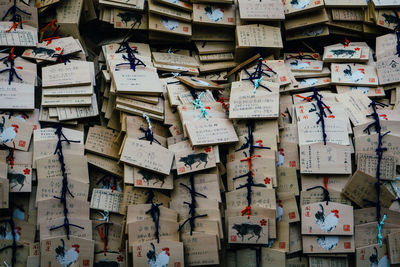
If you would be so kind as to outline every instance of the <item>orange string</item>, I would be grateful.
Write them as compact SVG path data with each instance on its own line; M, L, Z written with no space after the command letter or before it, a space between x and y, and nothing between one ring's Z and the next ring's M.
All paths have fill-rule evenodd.
M58 28L54 25L57 23L57 19L53 19L53 20L41 29L40 32L44 32L45 31L51 26L53 26L52 28L53 32Z
M244 216L245 214L249 217L247 218L250 218L251 210L251 206L246 206L246 208L241 211L241 216Z
M12 26L7 30L6 31L6 32L10 32L13 28L15 32L17 28L21 23L21 26L23 22L24 23L28 21L22 21L20 22L13 22Z
M345 42L344 47L348 47L350 42L347 38L346 36L345 38Z
M252 159L256 157L261 157L261 155L254 155L240 160L241 162L246 161L248 162L248 166L251 178L253 178L252 165ZM246 208L241 211L242 216L244 216L246 213L249 219L250 218L251 210L251 206L246 206Z
M310 102L311 102L311 98L309 97L305 97L298 94L297 94L294 96L301 98Z
M216 101L219 102L220 102L225 110L227 113L229 109L228 106L224 101L225 99L222 97L221 97Z
M51 44L52 40L61 38L57 36L55 37L44 38L43 41L47 42L46 45L47 45Z
M100 237L104 244L104 255L106 255L106 251L107 247L106 239L103 231L103 227L98 227L97 230L100 236Z
M325 176L324 181L325 188L327 191L328 187L328 178L329 177Z
M248 162L249 171L252 172L251 163L252 158L257 157L259 157L260 159L261 155L253 155L253 156L245 158L246 159L242 159L240 160L241 162L246 161Z

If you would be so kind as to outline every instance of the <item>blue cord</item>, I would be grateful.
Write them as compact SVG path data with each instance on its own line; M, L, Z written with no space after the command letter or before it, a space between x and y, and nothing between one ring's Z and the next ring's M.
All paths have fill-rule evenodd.
M69 241L70 230L70 226L76 227L81 229L85 228L71 223L70 224L68 217L69 212L67 206L67 193L72 197L74 197L70 191L68 187L68 182L63 153L62 148L62 142L67 142L69 145L71 142L75 143L79 143L79 141L68 140L62 131L62 125L57 125L55 133L58 136L58 140L54 154L57 154L61 165L62 177L62 184L61 197L54 196L54 198L59 199L63 205L64 223L61 225L50 228L50 232L51 231L64 227L67 238Z
M190 173L190 187L182 183L180 183L180 185L186 188L189 192L191 196L191 203L185 202L183 203L189 206L189 213L190 217L183 222L179 227L178 231L181 231L185 224L189 222L190 226L190 235L192 235L195 226L194 222L196 218L205 217L207 216L207 214L197 215L195 210L196 208L196 196L200 196L206 198L207 198L205 195L195 191L194 175Z
M159 206L163 205L161 204L163 203L154 203L154 192L151 190L145 193L148 195L146 202L151 204L151 208L147 211L146 210L146 214L150 214L152 217L153 221L155 224L155 234L157 241L158 244L160 239L159 234L159 227L160 211Z
M376 217L378 224L378 241L381 247L382 245L382 240L381 229L384 225L384 221L386 218L386 213L381 222L381 201L380 199L381 191L380 187L381 183L381 174L380 170L383 153L388 150L383 146L383 137L391 132L389 131L385 133L383 135L381 131L382 129L380 123L379 115L377 112L377 106L384 107L388 105L381 103L377 101L375 97L368 106L372 108L373 112L366 117L371 117L375 120L363 130L369 134L370 134L370 127L374 127L378 135L378 145L376 149L376 154L378 158L377 161L376 179L378 179L374 185L376 191L377 197L377 201L373 202L368 200L363 199L365 201L375 206L376 206L376 213L377 213Z

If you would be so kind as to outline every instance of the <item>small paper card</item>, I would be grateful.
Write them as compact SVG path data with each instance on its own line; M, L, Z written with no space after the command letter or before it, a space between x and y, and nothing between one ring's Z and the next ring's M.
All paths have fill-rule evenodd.
M239 82L233 82L231 86L230 102L229 109L229 119L250 118L255 118L259 119L264 118L277 118L279 113L279 84L271 82L264 82L263 85L267 87L271 92L265 89L260 87L255 91L253 86L247 83Z
M329 202L322 202L314 203L302 206L302 210L301 212L302 216L301 220L302 226L302 235L353 235L354 233L353 206L333 202Z
M193 232L192 236L191 234L182 234L181 238L185 248L185 264L188 266L219 265L219 256L218 252L219 246L218 242L219 242L217 235L201 232Z
M187 173L194 172L215 167L216 165L214 152L211 146L207 147L201 147L189 150L182 150L175 152L175 158L178 175L181 175Z
M156 72L154 71L138 68L135 72L130 69L124 70L113 71L112 74L113 75L117 93L128 94L135 94L156 95L161 94L163 91L161 83Z
M341 103L344 107L350 119L354 126L356 126L372 122L372 119L366 116L372 113L372 108L368 107L371 101L368 97L358 90L355 90L350 92L342 94L337 94L336 98L340 104Z
M151 220L147 220L143 221L139 221L127 224L129 236L129 245L132 246L145 242L151 241L155 239L155 223ZM162 240L179 241L179 233L177 230L179 226L178 222L166 221L161 218L159 221L159 231L160 241Z
M37 225L38 227L43 223L48 223L53 220L58 218L63 217L63 213L64 207L60 200L56 199L54 197L38 202ZM83 219L89 219L90 208L89 207L89 202L85 200L79 200L72 198L67 200L67 207L69 211L68 216L70 218Z
M158 266L155 264L163 264L159 266L171 267L184 266L185 262L184 254L183 243L175 241L165 240L160 240L159 244L156 240L152 240L144 243L136 244L132 247L133 263L134 266L147 266L145 265L153 266L151 265Z
M24 25L24 29L17 28L17 29L7 32L13 24L13 22L0 22L0 46L9 46L14 47L12 46L21 47L35 47L38 41L37 29L28 25Z
M369 49L365 48L357 47L353 47L333 46L329 46L324 48L323 62L358 62L362 60L367 61L368 61ZM368 51L362 51L364 50L368 50Z
M17 164L12 167L10 165L8 168L8 172L7 176L9 181L9 185L10 187L9 192L31 192L32 190L32 165L30 164Z
M322 72L323 68L323 61L318 60L302 59L290 58L292 59L289 59L285 60L286 65L289 66L290 70L294 72Z
M154 31L163 33L174 34L185 37L188 36L190 37L192 34L192 27L191 23L181 21L163 16L158 15L150 13L149 16L148 26L150 31ZM163 3L168 0L160 0L164 2ZM184 3L187 4L189 3Z
M286 16L297 14L302 12L309 11L314 9L321 8L324 6L324 2L320 0L303 0L297 1L285 1L283 2L284 6L284 11Z
M73 61L66 65L63 63L61 63L42 68L42 87L58 87L62 86L85 85L92 83L91 73L91 69L90 62L80 61Z
M229 217L228 219L229 223L228 228L228 236L229 243L242 244L268 244L268 219L252 216L248 219L247 216L239 216L237 217Z
M122 200L123 193L119 192L115 190L114 191L107 189L102 189L94 188L92 194L91 202L90 204L90 208L94 209L103 210L107 210L111 212L118 213L120 212L120 208Z
M350 146L339 145L332 143L328 143L325 145L322 143L315 143L313 144L300 146L300 167L301 173L315 173L313 174L322 173L349 174L351 174L351 155Z
M344 196L345 196L358 205L364 207L366 203L363 199L367 199L373 201L377 198L376 194L375 185L377 179L362 172L358 170L354 174L352 178L347 183L342 192ZM380 201L383 208L388 208L392 205L392 201L395 197L385 186L381 185L380 187L381 193Z
M237 47L247 47L245 48L252 47L259 47L278 48L282 48L283 46L280 28L279 27L275 27L264 25L258 24L253 24L249 25L241 25L236 27Z
M68 239L66 235L52 238L41 240L40 245L41 249L40 250L41 266L71 266L76 263L79 266L92 266L94 261L94 241L73 236Z
M0 144L3 144L11 148L15 148L15 149L24 151L28 151L33 130L33 124L27 123L15 117L11 117L2 115L0 119Z
M378 156L373 154L359 153L357 155L358 159L357 164L357 169L371 176L376 177L377 165L378 160ZM397 157L392 156L388 155L383 155L381 159L380 166L380 179L387 180L396 180L396 171Z
M252 194L251 192L253 206L258 207L270 209L276 209L276 201L275 190L261 187L252 187ZM240 208L242 209L246 207L248 203L246 198L247 196L247 188L242 188L237 190L232 191L225 194L226 198L226 206L230 209Z
M116 8L112 10L114 11L112 15L113 15L114 28L119 29L132 29L143 30L148 28L147 19L147 15L136 12L131 12L127 10L124 10Z
M396 83L400 82L400 61L397 55L392 56L383 58L382 59L377 61L376 66L377 71L379 79L379 83L380 85L384 85Z
M175 65L179 66L192 67L198 67L199 63L197 62L196 58L190 56L172 53L153 52L152 55L154 62L162 64ZM176 77L179 79L181 76ZM186 77L184 78L188 78L190 77Z
M47 179L43 179L38 182L36 198L36 203L40 202L43 200L53 199L55 196L57 197L61 196L62 185L63 183L62 179L56 178L49 178ZM79 181L71 179L68 179L68 188L75 199L80 200L87 200L89 188L89 184ZM72 197L66 197L70 199Z
M58 228L50 231L51 228L63 225L65 217L60 217L51 221L43 222L40 226L40 240L47 239L55 237L64 235L65 231L64 227ZM88 219L82 219L71 217L73 218L69 218L69 223L77 225L84 228L84 229L77 227L70 227L70 236L74 236L87 239L92 239L92 221Z
M117 161L107 158L99 156L94 154L88 153L86 153L86 155L88 163L99 168L119 177L123 177L123 169L122 165L119 165Z
M171 174L167 176L157 173L145 169L139 168L133 168L133 183L135 187L152 188L163 189L167 189L172 190L173 188L173 175Z
M119 154L118 154L121 144L118 142L116 142L119 132L105 127L96 126L94 127L90 127L88 132L86 141L85 146L85 150L107 157L110 157L114 159L119 159Z
M389 265L390 260L388 257L388 249L385 243L384 244L383 242L382 247L378 244L368 245L368 246L356 248L356 265L359 266L363 266L367 267L377 262L381 262L386 263L386 261Z
M65 154L64 157L65 168L65 172L69 179L73 179L89 183L89 174L86 156ZM52 178L62 178L61 164L59 161L58 155L53 155L36 160L37 172L37 176L39 180L43 179Z
M355 249L354 236L331 236L322 235L318 236L302 236L303 242L303 252L312 254L313 253L354 253Z
M53 43L51 43L47 45L47 42L42 42L44 43L39 43L38 42L37 47L28 49L25 50L21 56L23 57L42 60L50 61L54 62L57 60L57 56L54 54L61 54L63 49L62 47L58 46Z
M231 121L227 119L213 119L207 120L203 118L197 121L189 121L185 124L191 142L194 146L203 145L207 145L224 144L237 142L238 138L234 129Z
M331 68L332 71L331 76L331 81L333 84L344 85L373 86L378 86L378 78L375 67L373 66L357 64L338 64L332 63ZM380 83L383 84L388 84L386 83Z
M159 145L155 144L151 144L147 141L137 140L133 138L127 138L124 145L121 156L121 161L135 166L144 168L155 172L164 174L165 175L169 175L171 169L174 153L171 151Z
M193 23L202 24L214 25L225 26L229 26L236 27L235 5L227 5L221 6L223 5L207 4L193 4Z
M285 18L282 1L276 0L267 0L263 1L255 0L238 0L239 8L240 20L259 20L257 21L265 20L269 21L274 20L284 20Z
M35 90L35 86L30 84L24 83L14 83L8 84L8 82L0 82L0 109L25 110L30 110L34 109L34 101L35 99L34 94Z

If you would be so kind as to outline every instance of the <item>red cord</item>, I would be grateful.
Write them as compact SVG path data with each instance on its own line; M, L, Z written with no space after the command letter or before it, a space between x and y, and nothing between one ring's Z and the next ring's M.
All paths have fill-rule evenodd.
M7 30L6 31L6 32L10 32L13 28L15 32L17 28L20 24L27 22L28 21L22 21L20 22L13 22L12 26Z

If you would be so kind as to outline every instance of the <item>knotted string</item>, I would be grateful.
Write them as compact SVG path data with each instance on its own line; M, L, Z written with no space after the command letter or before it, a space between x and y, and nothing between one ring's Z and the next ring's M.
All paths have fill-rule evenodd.
M137 53L136 49L132 49L129 45L128 42L124 42L120 45L122 46L117 50L117 53L121 52L126 51L127 55L127 57L124 55L122 55L122 58L127 61L129 61L129 63L120 63L115 66L127 65L129 64L131 69L134 71L135 71L137 66L142 66L146 67L146 66L143 61L137 58L136 59L135 53Z
M201 92L199 96L195 99L195 101L192 100L195 110L196 109L200 108L201 113L199 119L202 119L200 118L205 117L207 121L208 119L207 111L203 104L201 100L202 95L203 97L204 92L205 91Z
M387 133L382 134L382 129L380 123L379 115L377 112L377 106L383 107L388 106L384 104L377 101L375 97L368 106L372 108L373 112L366 117L371 117L374 121L363 130L369 134L370 134L370 127L374 127L378 135L378 145L376 149L377 161L376 179L375 188L377 196L377 201L375 202L368 200L363 199L365 201L375 206L376 206L376 217L378 224L378 241L382 247L382 237L380 234L381 229L383 226L386 214L381 222L381 201L380 199L381 191L380 187L381 183L381 174L380 170L383 153L388 150L383 146L383 137L391 131L385 132Z
M105 188L107 189L111 189L112 191L112 192L117 189L118 192L119 190L117 188L118 186L116 177L111 177L107 175L105 175L97 181L96 184L97 185L101 183L102 183ZM114 183L112 181L113 179Z
M255 78L254 85L253 93L256 94L256 91L259 86L261 81L264 77L260 77L262 78L256 79Z
M154 138L154 134L153 134L151 122L149 117L145 114L143 116L146 120L148 124L148 128L147 130L142 127L140 127L140 130L146 135L143 137L139 138L139 140L143 140L144 139L151 142L150 143L151 145L153 142L154 141L159 144L161 145L159 141L158 140Z
M157 242L158 244L160 239L159 234L159 229L160 211L159 206L163 205L161 204L163 203L154 203L154 198L155 196L153 191L151 190L150 190L145 193L148 195L146 202L151 204L151 208L147 211L146 210L146 214L150 214L155 225L155 236L157 240Z
M288 55L286 58L286 60L291 59L296 59L301 60L305 59L310 60L317 60L317 59L310 55L304 55L304 53L300 51L299 51L298 55Z
M66 55L62 52L60 53L56 53L51 56L56 58L56 62L57 61L61 63L64 63L65 66L67 63L67 62L71 62L70 60L74 58L76 59L79 58L70 54L66 54Z
M22 20L18 22L13 22L12 26L7 30L6 31L6 32L10 32L13 28L15 32L18 27L19 25L22 30L22 24L28 22L24 20L23 22Z
M344 46L344 48L348 47L350 44L350 42L347 37L345 37Z
M50 27L51 27L52 31L51 35L48 37L41 40L47 43L45 44L47 45L51 44L52 40L59 39L60 37L56 35L60 27L60 25L57 25L57 19L53 19L52 21L45 26L38 32L43 33Z
M6 246L2 248L0 248L0 252L1 252L7 249L12 249L12 253L11 266L14 267L16 264L16 250L23 247L23 245L17 245L16 238L15 228L15 224L13 218L13 207L11 203L9 210L10 212L10 218L7 220L4 221L9 223L12 237L12 245Z
M266 147L262 146L262 144L261 140L256 141L256 143L260 144L258 146L254 145L254 134L255 122L253 121L248 121L246 124L246 125L248 129L248 137L245 137L246 141L239 149L235 150L235 152L237 152L244 149L249 149L249 153L250 157L252 156L254 152L254 148L266 149L270 149L270 147Z
M244 70L247 74L249 77L242 80L249 80L254 86L255 90L259 87L261 87L271 92L271 90L265 86L259 83L262 79L263 75L269 77L271 77L266 71L271 72L276 75L277 73L269 67L264 63L262 62L263 60L264 59L260 57L258 60L256 68L254 72L250 73L249 73L247 69L244 69ZM264 65L266 68L264 72L263 67Z
M324 145L326 145L326 141L327 137L326 130L325 119L323 119L327 117L327 115L324 110L327 109L331 115L332 113L332 112L329 107L322 101L323 95L319 94L317 89L313 87L313 95L309 97L304 97L299 95L295 95L308 101L316 100L318 109L317 116L318 114L319 118L316 123L317 124L321 123L323 138Z
M189 89L192 96L194 100L198 99L199 97L196 92L193 88L191 88Z
M14 4L10 7L2 18L2 21L4 21L6 17L10 14L12 15L11 21L13 21L13 23L19 23L19 24L22 30L22 19L21 15L17 14L17 12L20 12L26 15L30 16L32 14L23 10L17 6L16 0L14 0L13 3ZM29 4L28 4L23 1L20 1L23 3L29 6Z
M236 152L245 149L249 148L249 157L244 151L245 158L240 160L241 162L246 161L248 162L248 167L249 171L246 174L235 177L232 179L234 180L245 177L247 177L246 184L240 185L235 189L240 189L246 187L247 189L247 197L246 195L247 202L247 206L241 212L242 217L246 214L249 218L251 213L252 191L252 186L261 187L265 187L265 185L260 183L254 183L253 177L252 166L252 159L255 157L262 157L259 155L254 155L254 148L269 149L269 147L265 147L259 142L259 146L254 146L254 138L253 134L255 125L254 121L247 121L248 133L248 137L245 137L246 143L241 146Z
M58 138L58 140L54 154L57 154L61 166L62 176L62 188L60 197L54 196L54 198L59 199L63 206L64 223L62 225L50 228L50 232L51 231L64 227L67 238L69 241L70 230L70 226L76 227L84 230L84 227L69 223L68 214L69 213L67 205L67 193L72 197L74 197L68 187L68 180L66 171L65 166L64 157L62 149L62 142L67 142L68 144L73 143L79 143L79 141L68 140L62 131L62 126L58 125L55 132Z
M194 175L190 173L190 187L182 183L180 183L180 185L186 188L189 192L191 196L191 202L189 203L185 201L184 204L188 205L189 209L189 213L190 217L183 222L179 227L178 231L182 231L181 230L188 221L190 225L190 236L193 233L195 225L194 223L196 218L204 217L208 216L206 215L208 214L196 215L196 196L200 196L206 198L208 197L205 195L195 191Z
M104 217L98 220L103 221L105 222L100 224L99 224L95 227L97 230L104 245L103 251L105 256L106 256L108 242L109 228L113 223L110 223L109 220L109 211L107 210L105 210L103 214L103 212L98 212ZM99 226L105 226L103 227L99 228L101 227Z
M326 204L327 206L330 200L330 197L329 192L326 187L320 186L315 186L310 188L309 188L305 191L308 191L313 190L319 188L323 190L323 192L324 196L323 201L326 201Z
M188 72L186 69L185 71L177 72L166 72L161 74L161 76L165 77L166 76L173 76L171 77L176 78L178 77L183 75L181 74L184 74ZM175 81L171 82L167 82L167 84L177 84L182 82L179 81Z
M41 29L40 29L39 33L40 31L41 33L46 31L49 27L52 27L52 32L54 33L59 29L60 25L57 25L57 19L53 19L53 20Z
M229 111L229 107L228 104L225 103L225 99L224 97L220 97L217 101L217 102L221 103L223 108L224 108L225 112L228 112Z
M8 71L9 73L8 84L10 85L11 83L14 79L14 75L21 81L23 81L23 79L17 74L16 69L22 69L22 67L15 67L15 55L13 54L14 48L13 46L10 51L8 55L0 59L0 61L4 61L3 62L7 67L9 66L8 64L9 62L10 66L11 67L0 70L0 74L1 73Z
M382 246L382 242L383 244L382 239L383 241L382 232L381 232L383 225L384 227L384 222L386 219L386 214L384 214L382 221L379 222L378 220L378 242L380 246L381 248Z
M394 34L395 32L397 40L396 51L396 56L397 54L400 58L400 20L398 12L395 9L394 11L396 18L396 22L397 24L394 29Z

